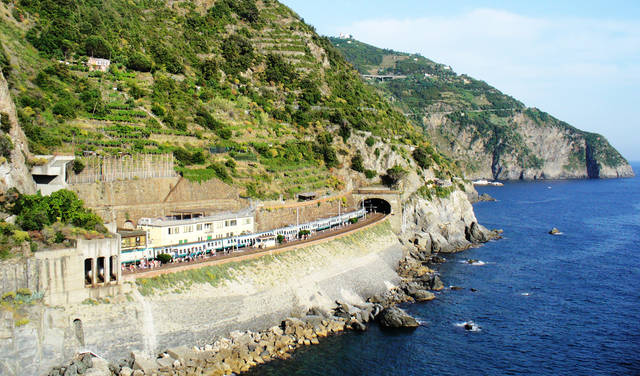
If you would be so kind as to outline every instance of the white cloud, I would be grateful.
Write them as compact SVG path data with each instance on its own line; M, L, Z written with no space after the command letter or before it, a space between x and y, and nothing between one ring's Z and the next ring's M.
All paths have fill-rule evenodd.
M616 103L629 102L616 100L615 95L638 97L640 85L640 26L637 22L583 18L553 18L531 17L494 9L478 9L448 17L423 17L407 19L378 19L366 20L339 27L335 31L347 31L360 40L377 46L410 52L418 52L435 61L451 65L459 73L465 73L484 80L530 105L550 110L556 110L555 115L579 127L606 133L615 142L618 136L621 144L628 143L630 131L636 144L640 144L639 124L635 113L631 114L628 109L616 107ZM588 86L590 93L601 93L587 98L576 92L576 98L571 98L572 91L582 90ZM603 115L602 106L609 106L618 119ZM640 159L640 153L630 157ZM610 121L620 125L609 125ZM587 115L593 109L593 116Z

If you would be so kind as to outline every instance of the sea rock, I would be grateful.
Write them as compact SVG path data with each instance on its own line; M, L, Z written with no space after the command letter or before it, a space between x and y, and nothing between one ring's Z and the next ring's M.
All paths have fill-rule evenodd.
M483 226L477 223L478 222L474 222L465 229L465 236L467 240L473 243L484 243L490 240L490 231Z
M552 228L549 232L549 234L553 235L557 235L561 233L559 229L554 227L555 228Z
M417 301L421 302L430 301L434 299L435 299L435 294L425 290L418 290L420 291L416 291L413 295L410 295Z
M419 326L419 324L416 319L407 314L406 312L401 309L397 307L388 307L383 310L378 316L378 320L380 324L384 327L391 328L415 328Z
M131 368L127 367L123 367L120 371L119 376L131 376L133 374L133 370Z
M450 289L456 291L462 290L463 288L459 286L451 286Z

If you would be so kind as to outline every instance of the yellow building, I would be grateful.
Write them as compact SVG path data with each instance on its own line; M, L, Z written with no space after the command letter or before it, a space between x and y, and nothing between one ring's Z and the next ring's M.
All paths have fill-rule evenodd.
M250 208L237 212L229 212L205 215L201 212L180 213L169 217L155 219L149 218L141 218L138 223L138 229L147 231L147 246L155 248L199 242L209 240L227 238L235 236L253 233L255 229L254 211Z

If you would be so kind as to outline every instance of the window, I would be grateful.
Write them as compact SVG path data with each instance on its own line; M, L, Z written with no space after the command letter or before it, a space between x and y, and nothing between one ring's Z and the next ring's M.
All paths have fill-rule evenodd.
M247 225L251 224L251 218L245 218L243 221L244 224Z
M229 227L236 226L237 224L237 220L228 220L226 221L225 222L225 227Z
M201 224L197 224L196 227L196 231L202 231L203 227L203 225Z
M206 231L207 230L210 230L211 228L212 223L205 223L204 227Z
M188 233L193 231L193 226L191 225L187 226L184 226L184 233Z

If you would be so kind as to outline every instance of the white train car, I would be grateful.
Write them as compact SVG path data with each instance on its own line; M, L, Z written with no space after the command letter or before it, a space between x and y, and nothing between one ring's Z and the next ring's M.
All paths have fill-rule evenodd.
M307 230L312 234L316 232L325 230L349 223L352 219L365 217L366 209L359 209L359 210L328 218L326 218L295 226L289 226L259 233L240 235L222 239L207 240L200 242L176 245L124 252L121 253L121 260L123 264L135 263L144 259L149 260L154 259L160 254L170 254L174 259L199 256L205 254L215 254L220 251L234 251L257 246L263 246L266 244L273 244L273 237L282 236L288 241L298 238L300 231ZM269 239L267 243L264 239Z

